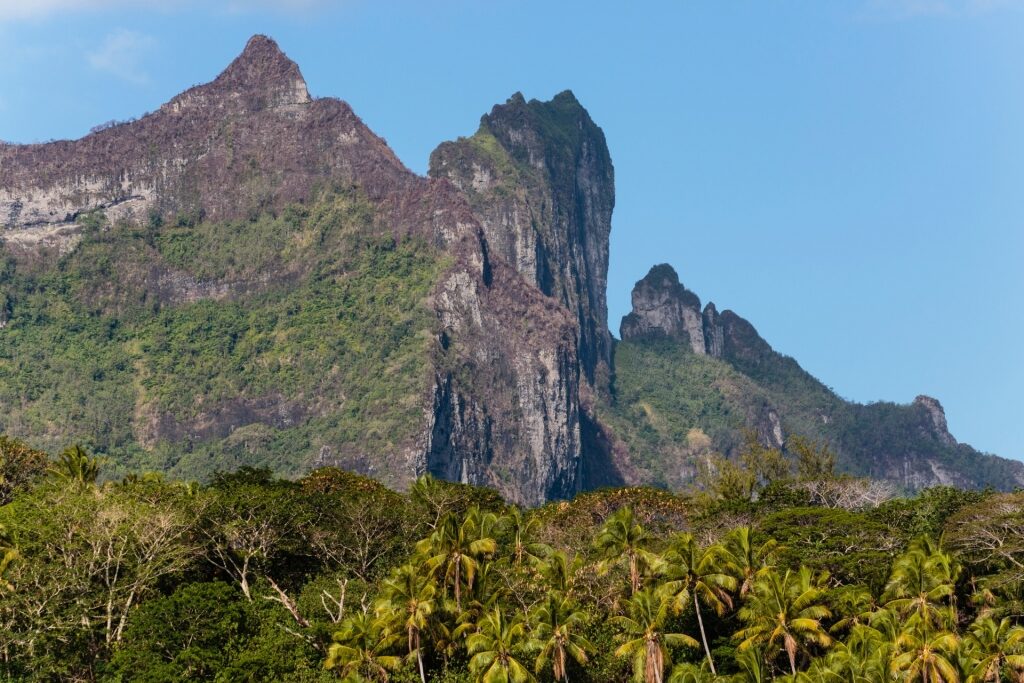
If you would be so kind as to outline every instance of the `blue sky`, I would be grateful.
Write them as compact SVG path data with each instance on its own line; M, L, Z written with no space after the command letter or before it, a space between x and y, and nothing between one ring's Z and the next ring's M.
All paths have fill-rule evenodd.
M954 435L984 450L1024 460L1024 273L1024 0L887 0L743 2L517 2L320 0L0 0L0 139L21 143L84 135L92 125L150 112L183 88L214 78L255 32L268 33L301 65L313 95L344 98L411 168L422 173L436 143L475 131L480 115L516 91L542 100L571 87L606 133L618 176L608 296L613 332L628 308L630 288L654 263L669 261L697 294L750 319L766 339L848 399L908 401L921 392L942 400Z

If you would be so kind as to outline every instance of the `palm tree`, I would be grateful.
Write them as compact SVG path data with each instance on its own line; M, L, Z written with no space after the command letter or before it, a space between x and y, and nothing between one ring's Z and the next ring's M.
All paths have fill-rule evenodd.
M626 557L628 564L631 595L635 595L640 589L641 564L653 565L657 563L657 558L646 549L650 537L640 524L636 522L631 508L623 507L608 517L595 540L595 546L606 559Z
M516 658L514 651L525 639L525 628L521 619L517 617L510 620L505 617L500 607L495 607L478 622L478 630L467 638L466 643L468 652L471 656L469 668L477 680L486 683L523 683L534 680L533 674Z
M550 661L555 681L568 681L567 670L568 656L582 666L588 662L587 652L593 650L593 646L578 632L586 621L586 613L578 609L571 599L555 591L549 591L547 600L538 604L530 613L530 624L532 628L532 644L540 651L535 663L535 671L540 672Z
M971 670L967 679L968 683L984 683L990 681L1001 682L1001 671L1008 669L1016 673L1019 680L1024 678L1024 628L1014 625L1010 618L1004 618L1000 621L990 618L983 618L974 623L964 641L966 653L971 658Z
M951 604L956 579L960 568L951 556L943 552L926 537L912 544L908 550L894 562L893 568L883 594L886 608L900 617L907 627L921 626L925 637L930 630L944 628L955 622L955 613Z
M572 592L576 574L583 565L581 558L577 556L570 560L564 551L558 550L551 553L539 567L540 573L548 584L549 589L565 593Z
M823 683L872 683L885 680L892 644L880 631L864 624L856 624L851 627L847 643L837 642L825 658L815 659L807 673L810 679Z
M850 630L859 625L870 624L873 616L877 613L878 605L874 595L866 587L856 585L842 587L833 591L830 602L834 609L836 621L830 629L830 633L835 634Z
M714 683L715 680L719 680L716 675L711 673L706 667L687 662L675 666L666 682L669 683Z
M755 647L743 650L737 650L735 657L736 665L740 672L731 679L736 683L766 683L773 679L762 652Z
M360 612L342 621L340 630L334 634L334 643L330 646L325 666L330 669L338 668L340 677L359 681L361 676L387 682L388 678L388 671L397 669L401 664L401 658L385 654L396 641L398 636L388 634L380 621L368 612Z
M775 564L775 554L778 549L778 542L773 539L769 539L759 545L753 542L751 527L739 527L729 532L723 539L723 545L727 553L726 560L728 571L740 582L739 589L739 597L744 598L750 590L757 575Z
M746 623L746 627L737 632L735 637L740 640L739 650L765 646L769 650L780 647L787 655L791 673L796 676L796 657L799 650L813 644L826 647L832 643L832 639L822 625L821 620L830 616L830 610L822 603L825 594L824 585L828 575L814 576L809 568L803 566L797 573L787 570L783 576L773 570L763 574L755 581L747 603L739 612L740 618Z
M517 567L526 562L538 563L552 552L551 548L545 544L528 540L541 524L536 516L526 515L517 507L512 507L511 511L504 515L500 520L501 525L509 527L513 535L513 542L511 556L512 564Z
M458 611L462 609L462 590L464 585L471 588L482 560L497 552L497 541L485 533L493 524L494 514L482 512L475 506L469 510L461 523L449 515L443 518L431 535L417 544L417 552L426 557L425 566L433 573L442 579L444 585L453 587Z
M79 486L83 486L95 484L101 468L105 461L101 458L92 456L83 448L79 445L73 445L61 452L56 463L52 465L51 472L57 477Z
M959 641L953 633L943 631L928 637L923 629L909 628L897 636L895 643L897 653L890 664L893 674L904 674L905 680L912 681L920 680L924 683L959 683L958 671L952 660L956 652Z
M633 661L634 679L638 683L662 683L666 665L671 664L671 648L682 647L700 648L700 644L688 635L676 633L665 633L665 628L672 611L672 596L665 590L645 589L632 596L629 603L629 616L617 616L611 622L621 628L626 640L614 653L618 657L631 656Z
M378 604L377 613L389 623L389 627L394 626L393 632L404 632L406 637L409 659L415 658L422 683L426 683L422 649L422 633L428 629L435 606L436 587L429 577L423 575L415 565L407 564L398 568L389 579L385 581L382 588L383 598Z
M691 534L683 533L675 537L666 556L671 589L675 592L677 608L691 599L696 613L704 650L712 675L717 674L706 636L701 609L702 602L720 616L733 606L729 592L737 587L737 579L724 572L727 567L724 550L720 545L702 549Z

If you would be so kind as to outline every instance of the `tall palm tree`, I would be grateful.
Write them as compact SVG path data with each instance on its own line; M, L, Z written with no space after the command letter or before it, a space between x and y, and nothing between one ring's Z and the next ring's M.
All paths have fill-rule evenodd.
M895 561L882 598L886 608L900 617L906 627L922 627L924 635L935 629L943 629L953 624L955 617L952 601L955 582L959 572L959 567L955 560L926 537L912 544L908 550Z
M699 648L701 644L686 634L664 632L672 611L673 596L666 591L647 588L638 592L629 600L629 616L614 617L611 622L620 628L626 640L614 653L620 657L632 656L634 675L636 683L663 683L665 667L671 663L671 648L683 647Z
M1000 682L1002 671L1007 670L1014 672L1019 680L1024 680L1024 628L1014 625L1010 618L1004 618L998 622L991 618L983 618L974 623L964 641L966 653L970 659L971 666L967 682L972 683Z
M477 631L469 636L466 641L467 649L470 655L469 670L476 676L476 680L486 683L523 683L534 680L533 676L514 653L525 642L525 627L520 617L508 619L503 613L500 607L496 607L480 620Z
M73 445L61 452L56 463L52 465L51 472L57 477L77 486L85 486L95 484L101 468L105 461L101 458L92 456L81 445Z
M337 669L343 679L359 680L366 677L385 682L389 679L388 672L397 669L401 664L401 658L385 654L396 642L397 636L387 633L381 621L368 612L359 612L343 620L339 631L334 634L334 642L329 648L325 667L331 669Z
M398 568L383 584L382 590L383 598L378 602L377 614L386 621L391 632L405 632L409 659L416 659L421 681L426 683L423 659L422 635L430 626L431 618L435 609L436 587L432 580L421 572L415 565L407 564Z
M631 595L635 595L640 590L642 565L652 566L658 562L656 556L647 549L650 538L648 534L636 520L631 507L623 507L608 517L596 537L595 546L606 559L626 558L628 566Z
M567 664L570 657L582 666L588 662L588 652L594 648L579 632L586 620L586 613L578 608L571 599L555 591L550 591L546 600L538 604L530 613L529 622L532 629L532 643L539 651L535 664L535 671L539 672L550 663L553 675L556 681L568 681Z
M752 529L748 527L740 527L730 531L723 539L722 544L727 553L726 558L728 571L739 581L739 597L745 598L758 574L774 565L778 548L778 542L771 538L760 544L754 542Z
M733 605L729 592L737 587L737 579L725 572L728 566L724 549L717 545L702 549L691 534L686 533L675 536L666 555L668 584L675 593L677 608L691 600L696 613L704 650L712 675L717 675L714 663L708 643L701 610L702 603L721 617Z
M904 680L926 683L959 683L959 673L953 661L959 642L955 634L945 631L930 635L922 628L908 628L899 634L895 642L897 653L893 658L890 665L893 674L904 676Z
M766 683L774 678L766 663L762 652L757 647L743 650L737 650L735 657L735 662L739 672L730 679L736 683Z
M551 548L545 544L530 540L532 536L540 526L540 520L534 515L525 515L517 506L513 508L500 519L500 525L510 530L513 536L513 541L511 551L511 561L513 565L518 567L524 563L539 563L552 552Z
M740 640L739 650L762 647L770 651L778 648L786 653L792 675L797 675L796 660L798 652L812 644L824 647L831 645L832 639L823 627L821 620L830 616L830 612L824 603L826 574L814 576L809 568L802 567L798 572L787 571L781 575L773 570L760 575L754 583L747 603L739 612L740 617L747 625L734 636Z
M576 555L571 561L564 551L558 550L552 552L539 567L539 571L547 584L549 589L568 594L572 592L576 574L583 565L581 557Z
M879 606L875 597L868 588L858 585L853 585L842 587L832 592L831 602L836 620L830 629L830 633L835 634L851 630L859 625L870 624L873 617L877 612Z
M816 659L807 672L809 679L821 683L873 683L886 680L892 643L884 637L882 633L871 627L864 624L857 624L851 627L847 642L837 642L825 657Z
M497 552L497 541L485 533L493 524L493 513L481 513L480 508L473 506L461 522L449 515L444 517L429 537L420 541L416 546L417 552L426 557L425 566L443 581L445 587L452 586L458 611L462 609L462 592L464 585L471 588L482 561Z

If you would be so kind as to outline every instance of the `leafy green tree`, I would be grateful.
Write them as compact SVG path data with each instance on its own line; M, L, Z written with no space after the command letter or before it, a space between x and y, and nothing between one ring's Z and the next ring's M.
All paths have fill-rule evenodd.
M107 670L114 679L144 683L185 680L212 680L216 674L225 668L247 638L255 632L256 624L248 605L229 584L220 582L184 584L169 596L159 597L143 603L130 620L123 640L116 648Z
M252 599L252 584L255 576L268 571L276 560L305 546L301 532L310 513L298 488L290 482L271 481L269 471L244 468L233 475L217 477L200 501L201 517L199 529L205 541L205 557L210 563L236 581L247 599Z
M717 674L707 639L701 608L702 603L720 617L733 606L730 591L737 589L737 579L727 573L729 567L727 553L721 546L715 545L703 549L691 534L685 533L675 536L665 557L670 590L674 592L677 606L681 607L692 600L707 661L712 675Z
M635 682L640 683L662 683L666 666L672 664L672 650L681 647L700 649L700 644L687 634L666 632L672 613L673 596L668 591L648 588L635 593L629 601L629 615L613 617L612 623L619 628L625 641L614 653L619 657L628 657L632 660Z
M525 644L526 633L523 621L518 616L508 619L499 606L482 617L477 626L478 630L467 637L466 642L467 651L471 656L469 663L470 672L482 683L524 683L535 679L528 669L520 660L515 651Z
M556 681L568 681L567 665L570 658L582 666L588 662L588 653L594 648L581 633L583 626L587 620L587 613L582 610L568 597L555 591L549 591L546 600L540 602L529 614L529 624L531 628L532 643L539 651L535 664L535 671L539 672L550 663L553 676Z
M16 495L26 490L41 479L49 467L49 461L45 452L34 449L22 442L4 435L0 435L0 505L4 505L12 501Z
M797 572L787 570L782 574L772 569L757 578L747 602L738 613L746 625L734 636L740 641L739 649L764 648L769 652L782 650L786 654L792 676L797 674L797 654L811 645L827 647L833 642L821 622L831 614L824 602L826 575L814 576L809 568L803 567Z

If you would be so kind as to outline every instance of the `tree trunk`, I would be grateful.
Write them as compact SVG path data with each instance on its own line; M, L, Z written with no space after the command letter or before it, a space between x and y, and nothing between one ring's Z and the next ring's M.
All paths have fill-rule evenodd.
M455 594L458 612L461 612L461 558L458 553L455 556Z
M694 603L700 631L704 648L711 672L713 676L717 676L717 674L711 653L709 648L703 623L702 616L696 591L694 591Z

